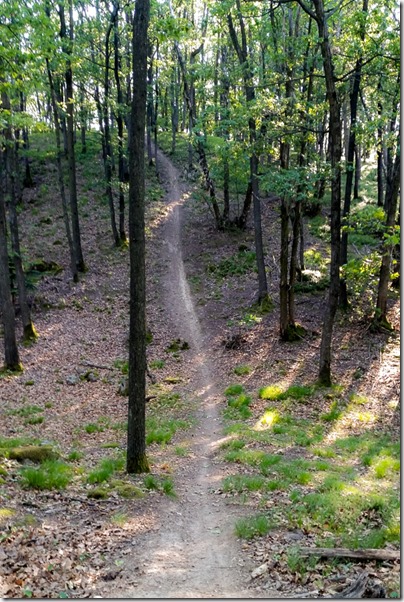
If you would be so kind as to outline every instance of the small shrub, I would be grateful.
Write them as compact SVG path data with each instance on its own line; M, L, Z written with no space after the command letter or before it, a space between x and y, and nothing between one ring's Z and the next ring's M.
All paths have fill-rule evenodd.
M233 384L235 385L231 385L226 388L224 393L226 397L231 396L238 395L244 392L244 387L240 384Z

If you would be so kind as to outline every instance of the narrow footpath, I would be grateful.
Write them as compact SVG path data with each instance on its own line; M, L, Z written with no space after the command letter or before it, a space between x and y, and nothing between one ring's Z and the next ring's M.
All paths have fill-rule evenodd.
M165 309L171 321L173 338L180 338L189 342L191 351L187 353L193 375L192 382L192 393L198 400L197 422L193 430L191 455L186 460L180 473L175 474L176 499L167 499L160 503L159 525L142 539L134 552L132 577L137 574L135 583L125 591L112 591L108 597L133 598L250 598L255 596L246 586L251 570L242 557L240 544L234 534L234 525L237 515L237 508L226 506L225 501L210 491L218 488L223 477L220 464L214 461L214 453L223 438L219 412L214 370L194 306L185 274L181 243L182 204L187 200L180 183L178 171L164 155L159 154L159 163L167 188L168 217L163 227L164 244L163 249L168 265L160 293L165 300ZM278 594L266 591L266 597L276 598ZM130 567L125 567L125 573L130 573Z

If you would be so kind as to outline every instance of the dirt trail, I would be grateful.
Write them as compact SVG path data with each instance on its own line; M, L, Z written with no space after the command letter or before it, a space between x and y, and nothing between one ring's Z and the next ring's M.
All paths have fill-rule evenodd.
M214 451L222 438L214 371L195 310L185 274L181 244L181 207L185 197L180 185L178 172L167 158L160 154L159 160L167 186L167 203L170 209L164 229L164 245L168 267L164 276L162 294L165 300L165 309L171 319L173 338L180 338L189 342L191 348L186 354L193 373L191 392L197 397L199 408L193 436L192 453L175 479L177 499L164 501L160 505L157 529L147 534L137 547L133 574L137 575L134 585L125 591L111 592L112 596L131 598L241 598L255 597L253 593L246 589L249 571L242 558L239 544L234 535L235 508L227 507L220 497L209 493L211 489L217 488L222 478L219 464L214 461Z

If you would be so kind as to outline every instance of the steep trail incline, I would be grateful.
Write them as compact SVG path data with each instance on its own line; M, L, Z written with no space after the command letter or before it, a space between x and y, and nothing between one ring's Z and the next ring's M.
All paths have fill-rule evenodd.
M195 310L185 274L181 244L181 207L186 197L181 189L178 172L165 156L160 155L159 159L167 189L167 202L169 210L163 230L164 241L163 250L166 254L167 266L162 285L161 293L166 311L171 321L173 338L181 338L190 343L190 351L186 353L193 376L190 390L198 400L197 421L193 432L190 458L184 459L183 467L175 476L175 485L178 496L175 500L168 499L160 503L156 528L141 539L134 550L133 569L136 579L133 585L122 592L123 581L121 577L119 591L111 592L111 596L130 598L246 598L254 596L246 587L250 568L244 564L239 544L234 534L235 508L226 506L224 500L209 491L218 487L223 476L220 465L214 459L214 452L222 437L215 383L215 374ZM125 573L130 573L130 568L126 566Z

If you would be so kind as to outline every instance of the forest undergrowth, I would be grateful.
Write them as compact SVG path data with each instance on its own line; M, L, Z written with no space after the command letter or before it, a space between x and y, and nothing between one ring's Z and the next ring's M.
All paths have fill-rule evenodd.
M352 292L355 301L350 312L338 314L333 347L333 387L325 389L316 384L321 323L328 264L326 213L306 221L306 265L312 276L297 294L297 317L308 333L298 342L286 343L279 341L279 213L276 201L263 198L262 206L272 309L255 305L256 280L252 225L244 232L216 232L198 178L185 180L190 192L184 211L183 243L186 273L222 391L223 442L216 459L224 464L226 476L212 493L244 511L234 528L242 553L257 567L250 577L251 594L272 588L283 598L303 589L315 597L341 591L366 569L391 597L399 597L399 564L393 557L399 545L399 471L400 467L399 382L399 300L392 294L388 316L395 330L376 334L369 329L369 300L359 287L368 288L354 276ZM152 473L136 477L125 475L129 252L125 246L115 249L110 232L108 208L99 174L101 164L96 140L89 139L87 155L81 157L78 169L80 210L87 271L76 285L70 281L61 210L57 197L53 156L42 135L32 139L31 150L35 187L25 191L20 216L22 245L38 341L20 349L24 371L18 375L3 374L0 383L0 508L1 546L0 592L3 597L92 597L105 592L122 571L134 545L156 528L159 507L168 496L175 500L177 476L189 458L196 408L187 356L189 343L174 336L163 309L169 300L161 300L160 281L167 266L160 227L168 213L163 201L164 186L150 166L147 185L148 367L147 443ZM321 559L301 554L301 548L387 549L394 559L359 561L353 558ZM373 240L361 240L359 229L354 243L359 249ZM180 139L176 160L181 167L181 151L187 152Z

